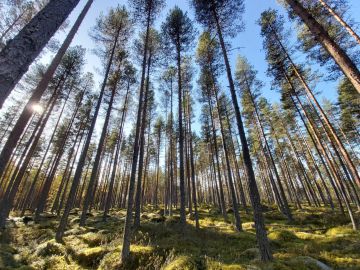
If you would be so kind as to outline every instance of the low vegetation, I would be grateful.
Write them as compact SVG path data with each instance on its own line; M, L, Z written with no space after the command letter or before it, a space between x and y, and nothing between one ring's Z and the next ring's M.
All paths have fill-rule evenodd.
M323 208L305 208L301 210L293 210L295 221L291 224L274 208L269 208L265 213L268 235L275 260L270 263L261 263L256 245L255 231L251 216L242 211L243 232L236 232L232 224L224 222L221 214L214 208L203 206L199 209L200 221L200 229L195 229L195 222L190 220L184 235L178 222L179 214L176 210L173 217L164 217L162 209L145 208L140 229L135 233L131 248L131 255L123 265L119 264L120 258L125 211L111 211L107 222L103 222L101 213L94 212L89 218L88 226L79 227L75 210L70 217L72 221L61 243L55 242L54 238L57 222L56 216L47 215L37 224L30 220L26 225L21 218L12 218L7 229L1 232L0 269L162 269L166 270L185 269L300 269L360 269L360 232L352 230L350 221L336 212ZM230 222L232 217L229 213Z

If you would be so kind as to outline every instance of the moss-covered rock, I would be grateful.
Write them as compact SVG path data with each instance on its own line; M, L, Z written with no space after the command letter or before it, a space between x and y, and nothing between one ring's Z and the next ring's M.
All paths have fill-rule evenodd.
M300 256L295 258L288 260L290 261L283 263L286 265L290 267L290 269L305 270L332 270L332 268L328 266L324 263L311 257L307 256Z
M104 247L94 247L92 248L82 249L80 252L76 253L75 258L81 265L89 267L97 265L105 255L107 253L107 249Z
M268 236L270 240L278 241L279 242L283 242L295 240L297 239L297 237L293 232L286 230L278 230L276 231L270 232Z
M104 236L103 235L99 233L90 232L85 234L84 234L78 237L81 239L87 244L90 246L88 247L93 247L100 246L105 240Z
M178 256L172 261L164 267L164 270L197 270L196 264L192 258L188 256Z
M65 247L61 244L54 241L56 240L51 240L49 241L44 243L38 246L36 250L36 255L42 257L50 256L55 255L64 255L65 253Z

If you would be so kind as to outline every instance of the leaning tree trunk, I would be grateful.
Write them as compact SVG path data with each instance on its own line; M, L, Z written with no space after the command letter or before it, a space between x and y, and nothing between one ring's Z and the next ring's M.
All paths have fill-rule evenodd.
M340 151L344 158L349 168L351 174L353 178L356 182L360 188L360 179L356 168L348 152L345 148L342 142L338 136L334 128L326 114L323 110L305 79L298 68L293 61L280 39L276 32L273 30L275 36L277 41L281 47L286 56L290 62L296 76L297 76L306 92L307 96L309 100L311 99L310 103L313 102L320 113L322 119L325 123L329 130L329 132L326 128L326 132L331 135L335 142L338 146Z
M107 79L109 74L112 63L112 59L115 53L116 46L117 42L114 42L111 53L111 56L107 66L104 78L98 99L92 121L91 122L87 137L81 154L78 163L68 197L66 205L57 230L55 238L57 242L61 242L67 223L70 212L75 200L76 194L80 181L88 150L90 145L91 139L99 112L104 93L106 86ZM117 40L117 36L115 40Z
M56 158L49 175L46 178L42 187L36 209L34 219L35 222L39 221L40 215L44 210L46 206L46 202L49 194L52 183L54 181L55 175L61 159L66 149L66 142L71 134L72 129L74 121L79 109L79 107L77 107L77 108L73 113L71 117L70 123L69 123L65 134L61 139L61 144L59 148L59 151ZM77 137L81 134L77 133L75 141L77 140Z
M216 89L214 89L215 92L216 104L220 126L221 135L224 153L225 156L226 166L228 177L228 183L229 185L232 202L233 211L234 213L235 225L237 231L242 231L242 225L238 207L238 203L237 199L234 185L232 175L228 149L223 124L221 117L220 105L219 104L218 94Z
M217 32L222 50L223 55L226 68L227 75L229 83L231 95L241 142L244 161L246 174L248 177L248 183L250 191L250 197L254 212L254 219L257 239L259 246L262 261L268 261L272 260L272 255L268 239L266 233L264 218L262 213L260 197L256 182L246 137L244 128L236 95L235 88L232 76L229 62L220 24L216 10L213 10L213 14L216 24Z
M257 105L254 98L250 88L246 74L245 72L244 75L248 93L253 106L256 119L259 126L259 130L264 140L266 149L270 158L271 163L273 167L273 168L280 192L280 195L283 206L283 211L285 215L291 223L293 220L292 213L291 213L287 200L282 184L280 178L274 159L269 146L268 140L265 134L264 130L257 107Z
M327 154L319 138L319 136L314 127L308 116L297 95L295 95L303 112L305 116L308 120L311 128L314 134L317 141L317 143L320 148L322 153L327 161L328 164L331 172L336 180L339 187L340 194L347 208L353 227L354 231L358 229L358 225L356 220L355 220L351 206L347 198L343 185L334 165ZM291 80L285 71L283 71L285 77L288 83L292 90L292 93L294 93L295 89ZM296 109L304 124L305 126L305 122L299 109L292 95L290 95L290 97ZM336 193L336 188L334 185L334 189ZM309 134L311 134L309 131L308 129Z
M331 56L351 82L357 91L360 93L360 73L356 66L350 58L342 48L332 39L327 31L323 27L320 23L316 21L312 15L308 12L298 0L286 0L292 9L301 19L304 22L311 32L316 40L320 43Z
M3 173L5 169L5 167L9 160L12 152L19 140L29 120L33 114L32 105L38 103L45 90L46 90L54 74L56 69L60 63L63 56L70 45L83 20L89 9L93 1L94 0L89 0L67 36L59 50L55 56L47 70L44 74L41 80L37 86L18 119L11 132L7 141L3 147L0 156L0 178ZM3 89L1 81L1 75L2 67L1 54L4 50L0 54L0 108L1 108L3 101L1 101ZM67 2L64 0L60 1L52 0L51 2ZM62 6L60 9L63 10ZM20 53L22 54L22 49Z
M27 70L31 64L40 53L48 42L79 2L79 0L51 0L19 33L18 35L8 42L4 49L0 53L0 108L1 108L5 100L15 86ZM86 7L90 7L92 1L90 1ZM86 16L83 12L82 15Z
M113 190L115 178L117 170L117 165L119 158L123 133L123 127L125 120L128 105L127 105L129 97L130 84L128 81L127 89L124 102L122 114L120 124L120 128L119 133L117 137L117 141L115 154L114 163L111 174L110 178L110 182L108 190L104 208L103 217L103 221L106 221L108 213L111 203L113 196L114 191Z
M57 94L55 94L53 98L52 102L48 110L44 119L42 120L41 125L35 136L33 140L30 148L27 153L26 157L21 166L17 174L13 173L14 179L13 179L13 184L10 183L5 194L4 198L1 202L0 215L0 228L5 228L6 219L8 216L13 205L14 200L19 187L26 172L27 165L28 165L37 146L43 131L56 103Z
M95 188L94 188L99 169L100 165L100 160L105 144L106 135L110 118L111 113L113 105L113 103L116 91L116 86L113 87L111 95L110 100L107 111L100 138L92 170L87 190L85 197L81 216L80 221L80 226L84 226L86 221L87 214L87 210L88 212L90 206L91 200L95 193Z
M338 15L336 11L331 8L326 2L325 0L318 0L325 9L340 23L355 40L360 44L360 38L358 34L342 19L340 15Z

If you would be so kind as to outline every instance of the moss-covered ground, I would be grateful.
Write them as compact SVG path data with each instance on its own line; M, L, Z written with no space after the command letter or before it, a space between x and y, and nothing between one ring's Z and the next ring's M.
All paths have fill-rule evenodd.
M265 264L260 263L251 213L247 214L241 211L244 232L236 232L230 223L225 223L218 211L214 208L203 206L200 210L200 230L195 230L194 221L189 220L185 232L181 231L178 222L178 214L176 210L173 217L163 217L160 209L145 208L142 217L142 225L134 235L131 248L131 257L123 264L119 264L125 211L111 211L108 221L103 223L101 212L95 212L88 218L87 227L78 227L79 216L76 210L72 213L63 243L55 243L54 237L58 222L58 218L49 214L45 216L39 224L35 224L31 221L25 224L21 218L16 218L8 224L8 228L0 233L0 269L142 269L164 269L168 270L183 269L293 269L299 270L308 269L360 269L360 233L352 230L348 219L336 212L326 209L305 208L301 210L293 210L295 223L289 224L275 208L268 208L265 213L269 239L274 255L274 262ZM230 221L233 216L229 213Z

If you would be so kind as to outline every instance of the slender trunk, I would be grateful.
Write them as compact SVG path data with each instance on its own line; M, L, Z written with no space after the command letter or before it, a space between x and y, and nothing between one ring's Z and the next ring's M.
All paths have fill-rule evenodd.
M57 207L57 216L60 216L60 211L62 210L65 199L67 192L67 188L71 178L72 173L76 160L76 158L80 149L81 143L83 139L83 138L86 134L85 131L82 131L81 136L79 140L79 143L75 152L73 155L73 160L69 171L68 172L65 182L66 182L63 191L60 201L59 205L55 204L55 201L54 204L52 212L56 210L55 208Z
M178 89L178 108L179 142L179 167L180 179L179 177L180 185L180 223L183 231L185 229L186 219L185 206L186 208L185 195L185 191L184 158L184 139L183 122L183 118L182 85L181 62L180 36L179 38L178 36L176 45L177 55Z
M59 164L63 154L64 154L66 145L66 142L71 133L73 124L78 111L79 107L74 111L69 124L67 128L66 132L63 138L61 138L61 144L59 148L59 151L56 158L52 169L49 174L46 178L42 189L41 190L39 200L38 202L34 220L38 222L40 215L44 210L46 206L46 203L51 186L54 179ZM79 133L76 135L79 136Z
M56 233L55 237L56 241L61 242L64 234L65 229L67 225L68 217L73 206L75 199L77 189L80 182L81 177L87 154L90 144L92 135L94 130L97 118L100 108L105 89L107 80L110 70L112 62L112 59L114 55L116 47L118 36L114 41L113 47L111 52L111 56L108 63L105 74L104 79L97 102L94 114L90 126L86 140L81 154L78 163L70 190L65 208L58 227Z
M139 141L140 147L140 153L139 158L137 184L135 198L135 210L134 225L135 229L140 226L141 199L142 188L142 180L144 168L143 169L144 161L145 136L145 131L147 123L151 119L147 119L148 113L149 112L148 108L148 99L150 88L149 90L150 84L150 77L151 61L152 53L149 49L149 55L147 65L147 76L145 93L144 98L144 102L142 110L142 115L140 135Z
M0 228L5 227L5 222L13 205L14 200L19 187L22 181L23 177L26 172L26 169L30 161L39 141L46 124L56 103L57 94L55 94L50 104L51 104L44 118L41 122L41 124L37 132L35 137L33 138L31 146L28 151L24 161L23 161L19 170L13 174L12 182L9 183L7 190L1 203L2 206L0 212Z
M348 211L353 227L354 231L358 229L358 225L354 217L352 209L345 192L344 188L333 164L326 154L325 150L321 144L321 142L319 142L319 144L324 154L326 159L328 160L329 166L334 176L337 181L337 183L340 188L340 192L342 199L343 199ZM286 73L284 72L285 78L286 76L287 81L291 87L291 88L294 92L294 87L290 79ZM294 95L296 96L301 107L306 117L309 119L306 112L297 96L298 95ZM312 126L312 124L309 120L310 125L312 128L314 133L316 134L315 130ZM297 108L296 104L292 97L291 95L291 97L293 102L296 107ZM299 111L297 112L301 115ZM318 136L316 135L316 139Z
M222 179L221 175L220 164L219 153L216 135L215 126L213 117L212 106L210 99L210 96L208 96L208 104L210 112L211 127L212 133L212 138L213 142L212 142L214 150L213 152L213 156L215 156L216 162L216 170L218 178L218 183L220 198L219 196L220 201L221 211L225 222L226 221L228 220L226 210L226 204L224 195ZM215 167L214 165L214 169L215 171Z
M233 104L238 128L241 142L246 173L248 177L248 181L250 192L250 196L253 208L254 218L256 233L257 241L259 246L261 258L262 261L268 261L272 260L272 254L270 248L268 239L266 233L264 218L262 212L261 203L259 193L257 186L253 169L251 159L244 128L241 117L235 90L234 82L233 82L231 70L223 37L221 28L216 10L213 10L213 14L216 24L217 32L220 42L224 59Z
M107 111L98 146L91 174L87 190L84 201L83 206L82 212L80 220L80 226L84 226L89 208L91 203L91 201L95 193L94 194L94 189L95 183L97 179L97 176L99 169L101 155L105 146L105 143L106 135L111 114L114 99L116 91L116 85L112 90L110 100Z
M128 82L127 90L124 102L122 114L121 119L120 130L117 138L117 142L115 155L114 162L111 174L110 181L109 189L108 190L106 199L105 208L104 206L103 220L106 221L107 215L110 208L110 206L113 194L113 188L117 169L117 165L119 157L123 133L123 127L125 120L127 110L127 106L130 87L130 85Z
M123 261L129 256L130 252L130 245L132 233L131 230L131 223L133 207L133 200L135 188L135 181L137 166L139 150L139 146L140 128L142 108L144 92L144 87L146 68L146 63L149 43L150 21L152 10L153 9L149 8L147 16L147 22L145 40L142 65L142 72L140 84L139 102L138 107L136 124L135 137L133 149L133 153L132 160L130 177L129 182L128 196L126 217L125 221L123 237L123 245L121 253L121 261Z
M338 15L336 11L331 8L326 2L325 0L318 0L323 6L335 19L336 20L340 23L355 40L360 44L360 38L352 28Z
M242 226L241 219L239 213L238 204L235 191L232 175L230 162L229 159L228 146L227 146L225 134L223 125L221 117L220 107L218 98L218 94L216 89L214 89L215 93L216 104L218 115L220 126L221 135L224 153L225 157L227 174L228 174L228 181L232 203L235 221L235 226L237 231L242 231Z
M190 102L190 98L189 89L187 92L187 100L188 100L187 104L188 124L189 143L190 157L191 180L192 188L192 197L195 215L195 224L197 229L199 229L200 228L199 221L198 209L196 191L196 175L195 168L194 155L193 146L191 118Z
M157 143L158 148L157 146L156 166L156 179L155 186L153 194L153 203L157 209L158 203L158 190L160 171L160 158L161 140L161 130L159 127Z

